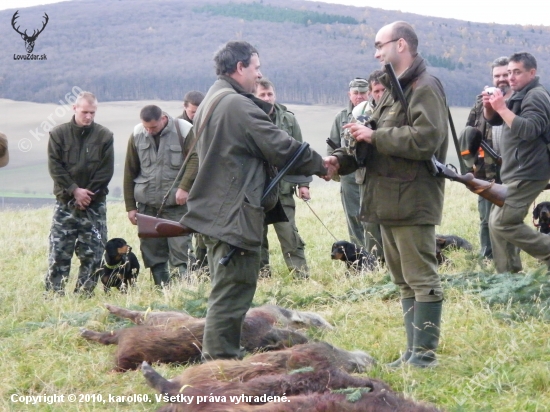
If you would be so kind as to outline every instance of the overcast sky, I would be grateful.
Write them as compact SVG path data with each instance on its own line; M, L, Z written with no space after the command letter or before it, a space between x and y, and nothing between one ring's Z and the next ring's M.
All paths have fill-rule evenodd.
M543 25L550 26L550 7L544 6L545 2L536 1L523 5L517 2L507 3L502 0L485 0L435 1L419 0L415 1L407 0L362 0L319 0L328 3L344 4L362 7L375 7L387 9L398 10L405 12L471 21L490 23L531 25ZM59 0L0 0L0 10L7 9L12 9L59 2Z

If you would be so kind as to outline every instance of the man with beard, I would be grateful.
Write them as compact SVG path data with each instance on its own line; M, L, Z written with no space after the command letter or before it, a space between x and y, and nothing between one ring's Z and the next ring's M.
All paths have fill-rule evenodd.
M507 196L503 207L492 206L489 222L489 226L494 259L498 273L506 272L511 265L508 251L512 245L540 260L550 267L550 237L533 229L524 223L524 219L528 212L531 204L544 189L550 178L550 99L547 91L540 83L537 74L537 63L535 57L526 52L510 55L508 67L509 83L513 93L507 101L501 91L497 87L492 93L482 92L483 99L484 115L491 126L503 125L500 147L503 159L500 174L501 179L507 190Z
M500 141L503 125L493 126L489 125L483 115L483 105L482 94L477 96L475 105L471 110L465 128L460 135L460 145L463 149L462 156L476 178L484 180L494 180L500 184L499 171L500 167L496 161L477 144L479 148L475 153L470 153L471 141L481 134L481 138L498 154L500 154ZM493 255L488 226L490 210L492 205L491 201L478 196L478 209L480 217L480 252L482 257L492 259ZM491 65L492 79L493 86L499 88L504 95L504 99L508 99L512 93L508 79L508 58L504 56L496 59ZM509 250L511 266L506 270L515 273L522 269L518 248L513 247Z
M384 93L372 116L377 126L376 131L359 123L345 125L356 140L369 143L373 146L365 165L367 174L361 204L360 220L380 224L386 262L393 282L399 286L407 336L407 348L399 359L389 365L394 368L405 364L417 367L431 367L437 364L435 352L439 342L443 296L443 292L436 259L435 226L441 224L445 181L431 175L428 164L433 155L444 164L448 145L448 121L445 94L440 81L427 72L425 60L417 53L418 38L411 25L401 20L380 28L375 38L375 58L385 64L391 63L398 78L408 105L408 110L403 107L390 88L389 78L387 74L380 79L390 92ZM339 148L327 160L344 174L357 169L357 159Z

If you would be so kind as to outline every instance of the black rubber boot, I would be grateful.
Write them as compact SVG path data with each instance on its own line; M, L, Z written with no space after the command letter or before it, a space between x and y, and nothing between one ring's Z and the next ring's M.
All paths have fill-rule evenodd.
M401 300L402 307L407 340L407 347L405 351L400 358L393 362L386 365L391 368L396 368L400 367L409 360L412 354L413 349L414 327L413 323L414 319L414 310L415 298L409 298Z
M442 301L437 302L415 302L414 309L414 327L413 352L406 364L422 368L433 367L437 366L437 361L435 352L438 346L440 334L442 307Z
M155 285L160 287L167 286L169 282L170 276L167 263L159 264L154 266L150 268Z

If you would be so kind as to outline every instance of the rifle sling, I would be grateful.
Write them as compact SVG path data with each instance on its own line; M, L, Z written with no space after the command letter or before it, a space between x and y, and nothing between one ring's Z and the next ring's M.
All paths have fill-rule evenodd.
M170 193L181 178L196 144L211 116L215 108L221 100L222 98L231 93L235 93L233 89L225 88L216 92L214 100L210 104L208 111L204 117L204 121L200 125L198 132L194 137L194 139L190 146L189 150L175 179L169 190L167 191L159 208L156 217L159 217L167 200ZM180 144L183 152L184 149L183 140L177 120L176 121L176 127L180 140Z

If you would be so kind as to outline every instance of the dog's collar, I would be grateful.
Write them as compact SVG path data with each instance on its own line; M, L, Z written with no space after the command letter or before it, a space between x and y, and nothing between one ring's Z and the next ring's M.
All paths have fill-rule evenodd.
M105 262L104 261L104 266L107 268L112 270L118 268L122 263L122 261L120 262L115 265L110 265Z

